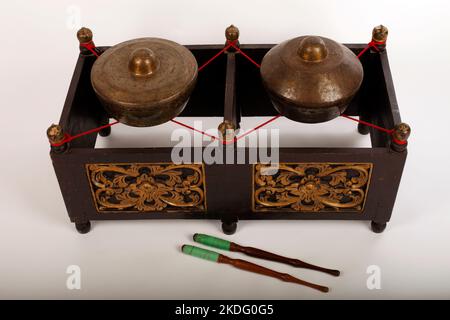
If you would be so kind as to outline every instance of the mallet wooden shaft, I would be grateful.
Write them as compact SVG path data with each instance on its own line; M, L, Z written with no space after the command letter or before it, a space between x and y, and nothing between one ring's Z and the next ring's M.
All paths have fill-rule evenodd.
M290 265L296 267L300 268L304 268L318 271L326 273L335 276L340 276L340 271L338 270L330 269L322 267L307 263L298 259L291 258L285 257L269 252L257 248L242 246L232 242L230 244L230 251L240 252L250 256L267 260L274 261Z
M218 263L225 263L233 266L236 268L260 274L279 279L281 281L294 283L312 288L318 290L322 292L328 292L330 288L323 286L319 285L302 280L295 277L286 273L282 273L244 260L238 259L233 259L219 253Z
M216 248L229 251L240 252L250 256L267 260L274 261L290 265L296 267L300 268L304 268L314 270L326 273L335 276L339 276L341 271L332 269L325 268L311 264L305 262L298 259L291 258L285 257L269 252L257 248L242 246L233 242L232 242L204 234L194 234L194 241L206 245Z
M229 264L236 268L247 271L275 278L285 282L289 282L301 285L324 292L328 292L330 288L323 286L319 285L302 280L285 273L278 272L274 270L243 260L239 259L233 259L221 254L208 250L193 246L187 245L183 245L182 249L183 253L184 253L201 258L215 262Z

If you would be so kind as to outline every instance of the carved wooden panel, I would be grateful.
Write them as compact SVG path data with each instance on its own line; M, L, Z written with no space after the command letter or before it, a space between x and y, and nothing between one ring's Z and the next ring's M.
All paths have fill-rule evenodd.
M273 211L314 212L332 212L347 211L362 212L367 195L373 166L371 163L280 163L278 170L274 175L266 174L271 165L257 164L253 166L253 211Z
M106 164L86 164L86 170L92 193L94 203L98 212L168 212L191 211L206 211L206 190L204 178L204 169L203 164L183 164L179 165L168 163L123 163L117 164L110 163Z

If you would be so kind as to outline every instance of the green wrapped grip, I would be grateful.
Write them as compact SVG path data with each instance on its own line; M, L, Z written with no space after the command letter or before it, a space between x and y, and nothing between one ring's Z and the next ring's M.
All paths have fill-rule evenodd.
M200 258L211 261L216 262L218 261L219 255L218 253L208 250L193 246L189 245L183 245L182 250L183 253Z
M197 242L205 245L223 250L229 251L230 249L230 242L222 239L211 236L204 234L200 234L196 233L193 238L195 242Z

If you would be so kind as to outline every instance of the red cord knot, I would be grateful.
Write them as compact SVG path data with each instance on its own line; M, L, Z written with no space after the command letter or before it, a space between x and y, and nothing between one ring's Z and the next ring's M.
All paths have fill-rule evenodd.
M73 137L70 135L66 133L64 135L64 139L58 142L53 142L55 143L50 142L50 145L53 147L59 147L73 140Z
M386 43L386 41L377 41L373 40L368 44L373 46L376 45L385 45Z
M407 141L405 140L400 140L393 138L392 137L392 141L396 143L396 144L403 145L407 144Z
M92 53L97 57L99 57L99 54L97 53L95 43L94 45L93 41L89 41L91 42L81 43L80 42L80 47L82 47L88 50Z
M385 41L383 42L371 40L366 46L357 56L357 58L360 58L368 49L372 48L376 50L376 51L380 51L379 47L377 46L381 45L385 45L386 42Z
M254 60L239 48L240 47L235 44L237 43L230 42L230 45L238 52L244 57L252 63L257 67L259 68L262 66Z
M407 141L410 135L411 129L409 125L405 123L400 123L396 125L393 129L387 129L371 123L358 119L352 117L345 114L341 114L342 117L349 119L362 124L373 128L382 132L384 132L390 135L392 142L398 145L406 147Z

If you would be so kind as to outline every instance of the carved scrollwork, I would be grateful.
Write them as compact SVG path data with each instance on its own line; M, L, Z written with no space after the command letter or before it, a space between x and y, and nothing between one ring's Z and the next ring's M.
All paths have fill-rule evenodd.
M257 163L254 167L254 203L253 210L258 211L276 211L280 209L305 212L352 211L361 212L366 198L372 169L372 163L282 163L274 175L264 174L271 166Z
M139 212L172 211L205 211L206 206L203 164L157 164L131 163L129 164L87 164L86 169L97 211L102 212L116 211Z

